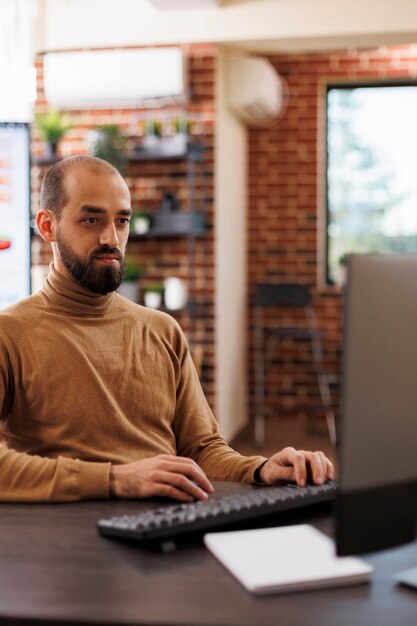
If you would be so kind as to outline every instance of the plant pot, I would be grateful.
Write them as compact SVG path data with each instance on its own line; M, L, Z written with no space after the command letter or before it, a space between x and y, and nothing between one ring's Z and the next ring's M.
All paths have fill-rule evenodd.
M161 307L162 301L162 293L160 292L152 291L148 291L144 293L144 302L145 306L149 308L158 309Z
M185 286L182 280L176 277L171 277L164 280L164 291L165 305L168 310L180 310L186 307L187 301L187 294Z
M347 279L347 273L348 269L346 264L340 264L336 269L335 281L337 285L341 286L342 287L346 285Z
M132 217L132 232L136 234L145 234L149 231L150 227L150 215L143 214L134 214Z
M56 158L57 154L58 143L56 142L47 142L46 145L46 157L49 158Z

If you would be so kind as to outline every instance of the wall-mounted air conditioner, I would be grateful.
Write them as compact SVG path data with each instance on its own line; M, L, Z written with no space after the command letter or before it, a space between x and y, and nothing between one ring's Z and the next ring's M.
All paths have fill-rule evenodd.
M183 51L177 47L109 50L49 53L44 56L44 87L46 100L50 106L62 109L133 107L144 105L150 100L161 99L172 99L180 101L185 99L185 72Z
M285 81L279 76L270 62L264 58L234 55L229 58L227 78L227 94L229 107L240 119L249 125L264 126L276 121L285 111L287 96L287 86Z

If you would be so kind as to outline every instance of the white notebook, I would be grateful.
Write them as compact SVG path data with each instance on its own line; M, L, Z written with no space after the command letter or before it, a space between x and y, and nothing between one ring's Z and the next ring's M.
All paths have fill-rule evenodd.
M265 594L355 584L368 581L374 567L355 557L336 557L334 542L312 526L304 524L292 526L205 534L204 539L205 545L217 558L241 583L248 590L256 594Z

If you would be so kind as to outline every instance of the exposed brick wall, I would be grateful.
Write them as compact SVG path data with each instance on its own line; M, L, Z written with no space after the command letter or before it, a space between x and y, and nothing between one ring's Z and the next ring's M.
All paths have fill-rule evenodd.
M208 45L185 47L190 98L187 109L189 116L197 121L195 129L203 139L205 147L205 180L207 219L207 236L196 239L195 256L195 276L196 296L201 305L195 324L197 343L204 342L201 380L208 400L214 409L214 373L215 359L214 336L214 273L213 210L213 142L215 115L214 91L215 47ZM130 162L124 175L132 194L132 206L134 210L157 211L164 191L173 191L177 194L184 210L188 204L187 168L185 162ZM128 256L135 257L146 270L142 282L154 282L175 275L187 282L189 275L189 268L186 238L172 237L163 239L151 238L128 242ZM139 109L95 110L67 111L74 125L59 145L60 156L66 156L87 153L87 133L97 126L105 124L119 124L125 133L137 143L141 140L137 135L141 132L140 121L145 112ZM44 156L45 147L36 130L32 129L32 209L35 214L39 206L39 187L47 166L37 164L36 159ZM36 237L32 243L33 263L49 263L51 259L50 248ZM38 87L37 111L42 112L47 109L43 88L43 58L41 54L36 60ZM189 329L189 320L186 313L177 313L176 317L186 333ZM166 110L155 110L152 114L155 119L160 119ZM201 180L196 177L197 196L202 195ZM170 107L174 114L177 109Z
M417 45L314 54L279 55L269 57L278 72L287 80L289 88L288 107L282 119L272 128L259 130L254 129L249 132L249 170L248 277L250 300L249 331L249 346L253 346L253 298L255 284L259 282L299 282L310 286L319 327L325 331L324 350L324 361L327 372L334 376L340 375L342 296L339 288L324 285L323 249L324 233L325 85L334 82L380 81L404 78L417 78ZM320 399L310 359L305 346L290 343L284 346L272 369L267 382L270 413L284 412L295 415L320 405ZM253 351L249 349L250 413L254 414L254 400ZM334 401L338 405L338 387L334 386ZM277 322L277 312L269 317L270 322Z
M278 124L269 129L251 129L249 133L248 244L249 327L249 346L253 345L253 297L255 283L266 281L301 282L310 286L319 327L325 331L324 358L326 370L335 378L340 374L342 296L339 288L324 285L321 244L317 235L324 230L324 142L325 88L326 82L417 78L417 46L400 46L365 50L319 54L278 55L269 57L279 73L288 81L290 97L287 110ZM189 61L188 72L191 97L189 110L198 114L207 147L208 233L206 252L201 240L197 245L197 285L208 304L197 325L207 327L203 377L203 385L209 401L214 408L214 378L215 358L214 335L213 168L213 142L215 118L214 89L214 71L216 52L213 46L189 46L187 52ZM295 415L316 407L320 416L320 400L310 358L304 346L290 344L275 365L268 380L269 404L273 412L280 411ZM185 279L187 275L186 240L154 240L130 243L128 253L137 256L153 280L175 273ZM63 156L86 152L86 133L98 124L118 123L130 133L133 118L141 111L119 110L70 111L77 125L70 131L60 147ZM167 183L167 164L158 164L158 171L151 165L131 164L126 176L131 189L134 209L152 206L156 209L163 189L168 185L172 188L172 179ZM34 211L38 206L39 179L45 170L35 165L32 169L32 197ZM178 163L175 187L185 207L187 202L182 165ZM46 262L50 260L49 248L34 241L34 262ZM249 381L249 411L253 416L253 355L250 347L248 357ZM45 110L42 79L42 55L37 60L39 96L37 110ZM42 156L44 149L34 129L32 146L34 158ZM179 322L187 330L187 316L178 315ZM336 384L333 389L336 406L338 402L338 388ZM269 320L277 320L274 313Z

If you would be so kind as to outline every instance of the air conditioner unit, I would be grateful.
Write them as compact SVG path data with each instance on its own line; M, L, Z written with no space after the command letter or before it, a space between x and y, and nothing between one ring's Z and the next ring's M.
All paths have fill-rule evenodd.
M49 53L44 56L44 88L46 100L50 106L63 109L106 108L113 107L137 107L156 99L185 100L185 79L184 56L181 48L168 47L162 48L130 49Z
M286 83L277 73L271 63L265 58L244 56L231 56L228 61L227 88L228 104L232 111L243 121L249 125L264 126L276 121L284 112L286 104Z

